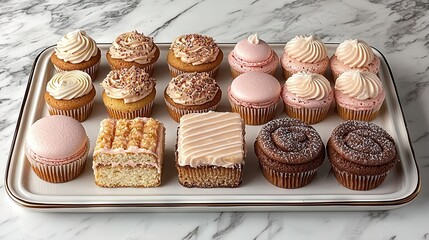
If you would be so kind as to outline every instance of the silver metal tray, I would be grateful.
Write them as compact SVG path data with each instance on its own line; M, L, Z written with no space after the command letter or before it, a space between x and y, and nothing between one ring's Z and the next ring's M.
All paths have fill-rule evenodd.
M159 44L161 55L156 67L154 76L157 81L157 95L152 116L165 124L167 130L166 139L165 168L162 177L161 187L144 189L138 188L101 188L95 185L92 168L92 152L95 144L92 144L86 167L78 178L67 183L53 184L42 181L33 173L24 153L24 145L29 126L38 119L49 114L43 99L46 84L55 71L49 59L54 47L48 47L36 59L31 73L17 125L6 170L6 189L9 196L21 206L36 210L64 212L69 211L192 211L287 211L296 210L300 211L317 210L377 210L397 208L411 202L420 191L420 177L392 75L385 58L378 50L374 49L374 54L381 59L380 77L387 95L379 116L374 122L388 131L394 138L399 149L400 163L392 170L383 184L374 190L366 191L351 191L338 184L326 159L314 180L308 185L299 189L281 189L272 185L263 177L253 150L253 141L262 126L246 126L247 155L243 182L240 187L232 189L191 189L181 186L177 180L177 175L174 165L174 148L177 124L169 116L166 110L162 93L170 78L165 58L170 44ZM91 143L95 143L99 128L99 122L107 116L101 97L100 83L110 70L104 56L110 44L99 44L102 54L101 70L95 82L97 93L93 114L83 124L89 136ZM227 97L227 88L232 80L226 58L235 44L219 44L225 54L217 80L224 92L218 111L230 111ZM334 127L343 121L332 110L326 120L313 126L317 129L325 143ZM270 44L278 54L282 54L284 43L279 44ZM329 55L333 54L338 44L327 44ZM277 70L277 77L283 85L284 81L280 67ZM285 117L285 113L279 108L276 118Z

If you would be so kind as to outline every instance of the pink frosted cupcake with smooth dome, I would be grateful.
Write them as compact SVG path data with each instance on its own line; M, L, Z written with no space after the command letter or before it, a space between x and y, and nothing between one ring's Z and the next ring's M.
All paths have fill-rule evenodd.
M228 97L233 112L239 113L245 124L252 125L258 125L263 124L273 119L275 115L281 90L281 86L277 79L270 74L259 72L247 72L240 75L233 81L228 90Z
M296 73L304 71L309 72L315 73L323 75L328 67L329 65L329 58L327 55L327 49L323 42L315 36L309 35L310 36L305 35L303 36L297 36L289 41L284 48L284 53L281 58L281 63L285 79L287 79L292 75Z
M282 90L282 96L285 106L285 111L289 117L300 119L308 124L314 124L319 122L326 118L334 98L334 92L331 87L329 82L323 75L307 72L302 72L294 74L288 78Z
M353 70L357 70L368 71L377 74L379 70L380 66L380 62L379 57L375 56L370 46L365 42L361 40L353 39L343 41L337 48L335 54L331 57L330 62L330 66L332 74L334 80L338 78L339 75L346 71Z
M60 183L69 181L77 177L84 169L89 149L89 140L84 128L80 122L70 117L61 115L52 115L40 119L31 126L28 133L25 147L25 151L27 158L30 163L33 170L40 179L53 183Z
M254 71L262 72L274 75L277 67L279 63L279 59L277 55L268 44L264 41L258 38L258 34L254 34L249 36L249 37L238 42L234 48L228 56L228 62L230 66L232 77L235 78L242 73Z
M353 120L370 121L376 118L385 98L385 94L380 79L373 73L365 71L356 70L352 70L343 73L338 77L335 83L335 89L334 91L338 115L345 120Z

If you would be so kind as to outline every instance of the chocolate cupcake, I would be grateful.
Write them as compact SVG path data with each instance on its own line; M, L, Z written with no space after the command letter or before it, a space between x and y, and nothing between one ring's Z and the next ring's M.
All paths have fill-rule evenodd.
M314 128L297 119L287 118L273 120L264 125L258 135L254 145L255 152L260 164L263 174L268 181L274 185L283 188L297 188L302 187L310 183L314 178L320 165L323 163L325 155L324 145L320 136Z
M328 141L327 146L328 155L333 171L338 182L349 189L356 190L369 190L378 187L384 180L389 172L396 164L399 160L397 154L397 150L393 138L382 128L370 122L354 121L348 121L340 124L334 129Z

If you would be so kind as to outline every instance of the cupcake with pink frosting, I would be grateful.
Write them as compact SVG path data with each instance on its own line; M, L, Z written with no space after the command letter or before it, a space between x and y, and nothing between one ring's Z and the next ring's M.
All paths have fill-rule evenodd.
M266 42L258 38L258 34L253 34L255 35L251 35L246 39L239 41L231 52L228 56L228 62L230 66L232 77L235 78L242 73L254 71L262 72L274 75L279 62L279 59L277 55Z
M285 111L289 117L300 119L308 124L315 124L325 119L328 114L331 104L334 99L334 92L331 88L330 83L324 76L316 73L304 72L299 72L288 78L282 90L282 96L285 106Z
M30 128L27 137L25 148L25 152L28 160L33 170L40 179L53 183L60 183L69 181L79 176L84 169L89 149L89 140L85 130L82 125L76 120L70 117L61 115L54 115L42 118L35 122Z
M385 98L385 94L380 79L373 73L367 71L351 70L343 73L336 79L335 86L335 96L338 114L345 120L353 120L370 121L376 118Z
M281 58L281 63L285 79L287 79L293 74L303 71L315 73L323 75L328 67L329 63L329 58L327 55L327 49L323 42L316 37L312 35L308 36L297 36L289 41L284 48L284 52Z
M343 41L337 48L335 54L331 57L330 61L330 65L334 81L341 74L346 71L353 70L357 70L368 71L372 73L377 74L379 70L380 66L380 61L377 56L375 56L370 46L365 42L361 40L353 39Z
M233 112L239 113L245 124L252 125L258 125L266 123L274 118L279 100L280 98L281 86L277 79L271 75L266 73L253 71L244 73L236 77L228 89L228 97Z

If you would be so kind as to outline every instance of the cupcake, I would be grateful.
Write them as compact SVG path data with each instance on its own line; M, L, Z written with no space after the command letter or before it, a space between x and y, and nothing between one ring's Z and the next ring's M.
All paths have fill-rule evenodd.
M239 113L245 124L252 125L258 125L263 124L273 119L277 108L279 97L280 99L281 86L277 79L270 74L259 72L247 72L240 75L233 81L228 90L228 97L233 112Z
M183 115L190 113L201 113L216 109L221 99L222 92L215 79L210 77L208 73L202 72L203 73L194 72L192 73L183 73L173 78L167 86L164 92L164 97L167 108L170 115L177 123Z
M297 119L287 118L283 118L273 120L263 126L256 139L254 145L254 149L264 176L270 183L278 187L285 188L300 188L310 183L314 178L325 157L325 148L321 138L314 128Z
M94 99L96 95L96 90L92 83L90 75L82 71L76 70L71 71L67 71L56 73L48 82L44 96L50 115L63 115L71 117L81 122L86 120L92 111Z
M83 126L76 120L67 116L56 115L54 116L48 116L38 120L29 129L26 141L25 149L25 153L30 164L34 172L41 179L53 183L60 183L69 181L79 176L84 169L89 149L89 140Z
M279 59L277 55L270 47L265 41L259 39L257 34L254 34L245 39L238 42L228 56L228 62L230 66L232 77L234 78L241 74L245 72L257 71L266 73L274 75L279 62Z
M345 120L353 120L370 121L376 118L385 98L385 94L380 79L374 73L358 70L353 70L342 73L336 80L334 92L338 115Z
M379 70L380 66L380 60L374 54L371 47L365 42L361 40L353 39L343 41L337 48L335 54L331 57L330 62L330 66L332 74L334 80L338 78L339 75L346 71L353 70L357 70L368 71L372 73L377 74Z
M336 178L339 183L347 188L354 190L368 190L373 189L382 184L390 170L394 167L399 160L394 140L384 129L370 122L352 121L347 121L338 125L332 132L327 144L327 149L329 160Z
M65 71L78 70L83 71L87 73L91 76L92 80L96 79L100 63L101 56L101 52L96 43L92 38L87 35L85 31L80 30L76 30L67 34L63 36L54 48L55 52L51 56L51 61L55 68L57 72Z
M180 74L186 72L207 72L211 78L216 78L220 64L223 58L223 53L211 37L195 34L188 34L180 36L174 40L170 47L167 58L167 62L169 67L171 76L175 77Z
M316 73L304 72L300 72L294 74L286 80L285 84L282 90L282 96L285 106L285 110L288 116L293 118L297 118L309 124L314 124L319 122L326 118L334 98L334 93L330 86L330 82L322 75Z
M107 60L112 70L115 70L123 68L130 68L134 66L144 69L150 76L152 76L155 64L160 55L160 51L158 47L154 43L152 38L144 35L136 31L132 31L119 35L112 44L106 54Z
M156 94L155 83L156 85L155 79L151 77L143 69L133 66L130 69L124 68L117 70L111 70L101 84L104 89L102 96L103 101L108 113L111 118L120 119L122 118L131 119L138 117L150 117L152 110L153 102Z
M304 71L315 73L323 75L328 67L329 63L329 59L327 55L327 48L321 40L311 35L309 36L297 36L291 40L285 45L283 54L280 61L282 66L284 78L288 79L292 74Z

